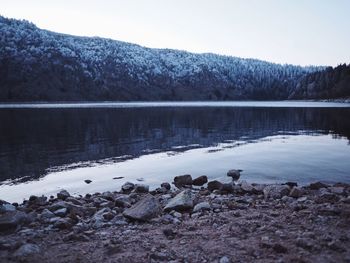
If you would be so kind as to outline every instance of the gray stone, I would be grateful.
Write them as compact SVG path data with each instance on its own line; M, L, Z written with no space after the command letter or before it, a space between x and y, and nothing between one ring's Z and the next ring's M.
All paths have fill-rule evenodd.
M195 205L193 211L194 213L197 212L205 210L210 210L211 208L210 204L207 202L200 202L202 203L197 203L199 204Z
M47 207L50 211L54 211L62 208L68 208L69 204L64 201L59 201L57 202L56 202Z
M227 172L227 176L230 177L235 181L239 180L240 176L240 173L243 171L239 169L232 169Z
M0 213L3 213L16 211L16 207L11 204L5 203L1 205L0 206Z
M40 196L40 197L32 195L33 196L30 196L28 204L30 205L34 205L43 206L47 204L47 197L45 196Z
M279 199L286 195L289 195L290 189L287 185L283 185L276 184L272 185L269 185L264 188L263 192L266 199L268 198Z
M49 222L50 219L56 216L55 215L55 214L50 211L51 210L45 209L44 209L40 215L39 217L40 219L41 220L45 222Z
M330 192L336 194L341 195L345 194L345 188L343 187L329 187L328 190L329 188Z
M135 186L134 184L130 182L127 182L123 184L121 188L122 191L126 193L130 193L134 188Z
M176 176L174 179L174 183L177 188L180 188L187 185L187 186L192 185L193 180L192 179L191 175L188 174L184 175Z
M64 200L70 196L69 192L65 190L61 190L58 194L57 192L57 198L63 200Z
M289 195L290 197L297 198L301 197L304 193L303 189L299 187L293 187L290 192Z
M226 256L224 256L219 259L219 263L230 263L231 262L229 258Z
M148 193L149 191L149 187L148 185L140 184L136 184L134 190L136 193Z
M67 208L63 208L59 209L55 211L54 212L55 215L61 217L62 217L66 216L68 212Z
M194 179L193 178L192 184L196 186L201 186L208 182L208 180L207 176L203 175L204 176L200 176Z
M327 188L327 185L323 183L319 182L314 182L316 183L311 183L308 187L309 189L314 190L318 190L322 188Z
M171 185L169 183L165 182L161 184L161 187L167 189L165 190L170 190L171 189Z
M93 181L91 180L87 179L83 181L87 184L89 184Z
M73 225L73 223L71 219L69 218L53 218L50 220L54 221L53 227L55 228L62 229L70 229ZM52 219L56 219L55 221Z
M17 257L24 258L31 255L40 253L41 252L40 247L34 244L30 244L28 243L23 245L14 252L14 256Z
M115 206L123 208L126 208L131 206L131 201L129 197L130 196L124 195L120 196L119 196L115 198Z
M253 193L255 189L254 189L253 185L245 181L242 181L240 185L242 190L247 193Z
M147 221L158 216L159 215L161 211L161 207L157 199L151 195L148 195L142 199L131 207L127 209L123 212L123 215L127 218L134 220L145 221Z
M0 215L0 232L10 230L15 228L19 225L29 222L30 219L29 218L24 212L18 211L9 211Z
M220 182L216 180L212 181L208 182L208 183L207 187L209 191L219 190L221 189L223 184Z
M193 202L194 198L190 190L184 190L178 194L168 202L164 209L164 211L172 211L170 210L182 211L190 209L193 207Z

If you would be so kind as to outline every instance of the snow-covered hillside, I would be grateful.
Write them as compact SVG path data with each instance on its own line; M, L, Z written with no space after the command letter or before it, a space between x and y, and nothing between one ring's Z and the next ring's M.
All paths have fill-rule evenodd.
M222 100L245 99L285 99L294 93L298 84L307 74L324 69L319 67L302 67L290 65L282 65L256 60L210 54L196 54L183 51L166 49L152 49L129 43L95 37L79 37L56 33L40 29L30 22L0 17L0 101L30 101L43 100L47 101L72 100Z

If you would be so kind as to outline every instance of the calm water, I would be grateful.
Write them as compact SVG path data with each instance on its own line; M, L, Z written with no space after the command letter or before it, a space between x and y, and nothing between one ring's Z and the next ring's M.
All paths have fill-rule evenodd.
M253 182L275 182L296 181L302 184L317 180L328 182L350 182L350 104L313 102L206 102L202 103L105 103L83 104L0 104L0 199L19 201L32 194L52 194L63 188L75 194L82 194L95 191L118 190L125 181L137 182L137 178L154 187L163 181L170 181L176 175L187 173L197 176L205 174L211 179L228 180L225 174L228 169L237 168L244 170L241 178ZM84 183L85 178L94 181L88 185Z

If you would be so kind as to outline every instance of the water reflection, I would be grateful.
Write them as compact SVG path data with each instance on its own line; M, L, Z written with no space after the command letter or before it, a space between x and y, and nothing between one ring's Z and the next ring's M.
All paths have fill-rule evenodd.
M192 148L214 146L220 143L237 141L248 142L275 135L306 134L332 134L333 138L344 137L350 140L350 108L264 108L255 107L233 108L216 107L176 108L156 108L122 108L30 109L0 109L0 181L21 178L21 181L31 180L45 175L52 168L81 163L88 164L94 161L104 160L111 161L120 161L159 151L181 152Z

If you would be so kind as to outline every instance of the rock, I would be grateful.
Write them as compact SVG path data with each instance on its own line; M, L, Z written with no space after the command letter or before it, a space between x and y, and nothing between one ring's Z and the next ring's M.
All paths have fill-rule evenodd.
M0 206L0 213L3 213L16 211L16 207L11 204L5 203L1 205Z
M174 179L174 183L177 188L182 188L183 186L187 186L192 185L192 179L191 175L187 174L185 175L176 176Z
M45 196L40 196L40 197L32 195L33 196L30 196L28 204L31 205L35 205L42 206L47 205L47 197Z
M29 219L28 215L21 211L10 211L0 215L0 232L11 230L22 224L28 223L30 219Z
M17 257L24 258L31 255L40 253L41 252L40 247L34 244L30 244L28 243L23 245L15 251L14 256Z
M327 188L327 185L323 183L319 182L314 182L316 183L311 183L308 187L309 189L314 190L318 190L322 188Z
M295 182L286 182L285 185L287 185L291 188L296 187L299 185Z
M269 185L265 187L263 191L264 193L265 199L269 198L278 199L282 198L284 196L289 194L290 190L290 189L287 185L283 185L273 184L274 185Z
M193 213L206 210L210 210L211 208L210 204L207 202L201 202L194 206Z
M68 212L67 208L63 208L59 209L53 212L53 214L57 216L62 217L66 216L66 215Z
M83 181L87 184L89 184L93 181L91 180L87 179Z
M208 183L207 187L209 191L219 190L221 189L223 184L220 182L216 180L212 181L208 182Z
M246 193L251 193L256 192L253 190L255 190L253 186L254 185L252 185L249 183L245 181L242 181L240 185L241 189Z
M289 194L290 197L297 198L301 197L304 193L303 189L299 187L294 186L291 190Z
M192 208L193 206L193 200L194 198L191 192L192 191L188 189L183 191L178 194L168 202L164 209L165 212L173 210L180 211L188 210Z
M73 221L69 218L53 218L50 220L54 222L53 226L54 228L63 229L70 229L73 225ZM53 220L54 219L56 220Z
M344 195L345 193L345 188L343 187L338 186L340 187L333 187L335 186L327 188L331 191L329 192L340 195Z
M226 256L224 256L219 259L219 263L230 263L231 262L229 258Z
M51 210L45 209L44 209L40 215L39 217L42 221L47 222L49 222L50 219L56 216L55 215L55 214L50 211Z
M165 228L167 229L163 229L163 233L167 238L168 239L174 239L175 235L176 237L176 233L173 229L169 228Z
M232 193L234 189L233 186L233 184L231 183L226 183L222 184L222 185L220 189L220 193Z
M274 244L273 247L272 247L275 252L280 253L287 253L288 249L284 246L280 244Z
M120 176L118 177L113 177L114 181L115 180L123 179L125 177Z
M124 196L120 196L116 198L115 199L115 206L123 208L126 208L131 206L131 201L129 197L130 196L128 196L122 195Z
M145 198L142 199L131 207L127 209L123 212L123 215L127 218L134 220L145 221L147 221L159 215L161 210L161 207L157 199L151 195L148 194Z
M315 202L318 203L334 203L338 201L339 201L340 197L337 195L333 193L326 191L321 191L321 192L316 198Z
M148 193L149 191L149 187L148 185L140 184L136 184L134 190L136 193Z
M130 182L127 182L123 184L121 188L123 192L128 193L129 193L133 190L135 186L134 184Z
M62 208L68 208L69 204L67 202L63 201L60 201L56 202L47 207L50 211L54 211Z
M227 176L230 177L235 181L239 180L240 176L240 173L243 171L239 169L232 169L227 172Z
M63 200L64 200L70 196L69 192L65 190L63 190L58 193L57 194L57 198Z
M192 184L196 186L201 186L208 182L208 180L207 176L203 175L204 176L200 176L194 179L193 178Z
M77 199L71 196L67 198L66 199L66 200L64 201L69 202L75 205L79 205L79 206L83 205L84 201L80 201Z
M170 190L171 189L171 185L169 183L165 182L161 184L161 187L167 189L165 190Z
M92 216L91 221L90 223L93 228L98 229L105 226L108 220L108 215L106 219L104 215L111 212L111 209L109 208L103 208L95 213L93 217Z
M311 240L310 240L306 238L297 238L296 243L297 246L302 248L306 250L311 250L313 248L313 244L312 244Z

